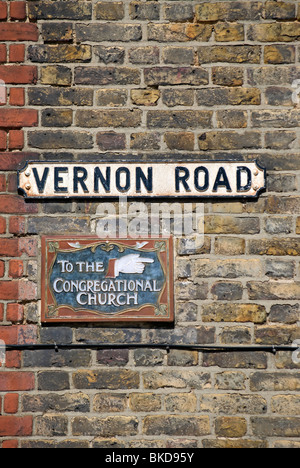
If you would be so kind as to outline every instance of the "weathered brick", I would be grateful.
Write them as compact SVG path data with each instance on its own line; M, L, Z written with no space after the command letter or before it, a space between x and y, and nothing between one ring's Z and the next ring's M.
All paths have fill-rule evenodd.
M162 58L165 64L190 65L194 65L194 49L191 47L164 47L162 53Z
M45 127L68 127L72 125L73 117L73 111L70 109L57 109L49 108L42 111L42 125Z
M135 89L131 90L130 94L132 102L137 105L140 106L155 106L160 98L160 91L155 89L149 89Z
M260 255L283 256L298 256L300 251L300 241L296 238L288 238L290 239L282 238L274 238L270 239L262 239L258 240L254 239L249 241L249 253L252 255Z
M130 49L128 54L129 58L129 62L133 64L146 64L148 65L155 64L159 63L159 59L160 51L158 47L146 46L142 46L144 47L135 47Z
M230 63L240 63L255 64L259 64L261 59L261 46L243 45L228 45L224 46L218 45L216 46L202 46L197 49L199 63L202 64L219 62Z
M52 23L42 23L42 36L45 43L58 42L73 42L73 24L70 22L64 22L66 23L59 22L55 23L51 22Z
M250 282L247 284L249 297L252 300L276 300L280 299L285 300L299 300L300 296L300 283L298 282L291 283L277 282Z
M95 10L96 20L115 21L120 20L124 18L125 13L124 4L121 2L100 2L96 4Z
M124 150L126 147L126 136L123 132L123 134L114 132L115 131L112 131L108 132L99 132L97 135L97 144L101 150L105 151L112 150Z
M179 85L183 85L185 84L194 86L208 84L208 72L200 67L196 68L182 67L178 68L168 67L156 67L154 68L149 68L144 70L144 75L146 84L150 86L160 85L162 86Z
M88 25L82 24L76 24L76 36L78 42L84 42L89 41L99 43L104 41L108 41L112 42L119 41L123 42L140 41L142 38L142 29L140 25L129 24L111 23L103 23L99 24L92 24Z
M91 61L92 55L91 46L87 45L80 45L62 44L56 45L34 45L28 47L28 57L31 62L45 63L46 62L51 63L72 62L87 62Z
M162 403L161 402L161 396L150 393L132 393L131 395L130 393L129 405L132 411L137 412L150 412L159 411L161 408Z
M73 20L92 20L92 6L90 3L79 1L58 1L54 3L51 1L44 1L41 3L37 1L28 3L29 11L29 19L44 20L70 19Z
M234 415L242 413L249 414L262 414L266 412L267 408L267 402L263 397L259 395L235 394L227 394L224 393L220 394L208 394L200 396L200 411L205 412Z
M295 395L279 395L281 396L276 396L272 397L271 402L271 404L272 412L275 413L292 416L299 416L300 414L300 410L299 412L300 405L299 396Z
M261 324L265 322L267 317L267 313L265 307L260 305L250 304L218 303L212 303L214 304L204 305L203 307L202 318L204 322L214 321L215 322L250 322L257 323Z
M218 259L214 260L208 259L201 259L195 260L195 273L197 277L207 278L208 277L234 278L245 277L260 277L262 270L262 261L255 259L235 259Z
M211 128L212 122L212 112L208 111L194 111L190 110L174 111L156 110L158 111L149 111L147 115L147 124L148 128L181 128L185 129L190 128Z
M236 23L217 23L214 28L215 34L215 40L218 42L233 42L244 41L244 27L242 24Z
M148 41L169 42L182 42L195 41L208 42L212 34L212 30L213 30L211 25L207 25L184 23L183 24L177 23L167 23L163 24L157 23L150 23L148 26Z
M94 110L88 111L84 110L76 112L76 124L81 127L93 128L102 127L136 127L140 125L141 121L142 111L138 109L124 109L120 110Z
M221 417L216 419L215 424L215 428L216 434L220 437L226 437L233 438L242 437L246 435L247 431L247 423L244 418L232 417Z
M84 131L80 132L70 131L36 131L28 133L28 143L30 147L45 149L75 148L78 149L89 149L93 148L93 138L91 134Z
M275 23L264 23L251 25L248 32L248 40L254 41L267 42L291 42L299 40L300 34L300 27L299 23L295 22L277 22Z
M180 150L193 151L194 149L194 143L195 137L193 133L189 132L166 132L164 136L164 139L169 149L174 150Z
M99 417L94 417L78 416L73 419L72 424L72 434L76 436L84 436L88 435L100 437L107 437L122 436L125 434L128 436L133 436L137 434L138 430L138 419L132 416L121 416Z
M159 133L151 132L141 132L139 133L132 133L130 139L130 148L138 150L159 150L161 145L160 144L160 135Z
M191 89L181 89L178 88L174 89L166 89L162 91L162 99L163 103L169 107L182 106L193 106L194 102L194 91Z
M196 20L200 22L234 21L240 20L249 21L255 21L260 19L262 14L263 8L262 2L248 1L232 1L228 2L210 3L205 2L200 4L196 6Z
M69 106L73 105L80 106L93 106L93 90L91 89L78 87L76 88L68 89L53 87L42 87L40 88L30 88L28 91L28 95L29 105L38 106Z
M182 371L180 370L172 369L172 371L167 370L162 372L150 371L143 374L143 380L145 389L156 390L162 388L169 388L182 389L190 387L190 388L199 389L210 388L211 384L210 375L209 373L201 372L194 370L186 370Z
M159 20L160 18L160 7L159 3L155 2L146 2L134 1L130 3L129 8L129 14L131 19L134 20L146 20L150 21Z
M252 427L254 435L261 437L299 437L300 431L299 418L295 417L287 417L283 418L277 417L252 417L251 419Z
M35 417L35 435L51 437L59 437L66 436L68 431L68 420L67 416L48 414L40 416Z
M114 46L95 46L94 48L94 52L100 63L103 63L107 64L109 63L122 64L124 63L125 55L125 51L124 47Z
M259 89L255 88L202 88L204 89L197 90L196 93L197 100L199 105L203 106L218 106L225 105L230 106L237 105L259 105L261 102L261 93Z
M97 104L102 107L122 107L126 105L128 93L126 89L111 89L103 88L105 89L100 89L96 92L96 96Z
M136 84L140 84L140 70L132 68L100 67L77 67L75 70L75 83L83 85L119 85Z
M143 432L147 435L157 435L161 434L181 436L201 436L210 434L210 424L208 416L190 416L172 415L162 416L145 416L143 423Z
M66 86L70 86L72 82L72 72L70 68L65 66L47 66L42 68L41 69L41 77L40 81L43 85Z
M270 0L272 1L267 1L264 6L264 11L263 16L265 19L284 20L295 20L296 18L296 9L294 4L282 1L276 2L278 1L274 1Z
M26 412L34 412L32 413L41 412L45 413L50 411L61 412L80 412L84 413L89 412L90 408L90 399L88 395L81 393L70 393L58 394L54 392L46 393L47 394L42 393L38 395L24 394L22 398L22 410Z
M201 134L198 139L198 143L200 151L219 150L249 149L257 148L255 149L261 148L261 136L259 132L253 131L246 131L242 133L231 131L225 131L219 132L213 131Z
M278 44L274 45L266 45L264 49L264 62L267 64L278 64L293 63L295 60L295 56L296 50L294 46L282 44Z
M140 378L138 372L127 369L115 370L117 369L103 369L98 371L86 370L81 370L73 374L73 381L75 388L82 389L86 388L95 389L130 389L139 388L139 382Z

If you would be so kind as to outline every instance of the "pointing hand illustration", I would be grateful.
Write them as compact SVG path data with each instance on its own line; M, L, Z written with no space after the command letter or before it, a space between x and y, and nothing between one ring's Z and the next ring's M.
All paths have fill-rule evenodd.
M117 276L121 273L138 274L142 274L144 271L147 263L154 263L154 259L148 258L140 257L140 254L129 254L117 260L115 264L115 275Z

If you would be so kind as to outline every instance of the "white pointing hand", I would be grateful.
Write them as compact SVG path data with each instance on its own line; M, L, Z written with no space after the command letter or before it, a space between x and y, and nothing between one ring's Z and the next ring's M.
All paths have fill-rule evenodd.
M129 254L117 260L115 264L115 272L116 278L121 273L138 274L142 274L144 271L147 263L154 263L154 260L150 258L144 258L137 254Z

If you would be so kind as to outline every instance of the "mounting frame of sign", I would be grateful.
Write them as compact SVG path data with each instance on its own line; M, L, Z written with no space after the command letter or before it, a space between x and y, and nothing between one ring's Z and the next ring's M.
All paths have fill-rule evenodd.
M98 163L82 162L55 162L27 161L25 167L18 171L18 188L25 198L35 199L46 198L54 199L77 198L117 198L121 197L136 198L256 198L266 187L266 169L261 167L257 161L248 162L224 161L173 162L129 163L104 162Z
M101 239L97 237L85 236L42 236L42 266L41 270L42 298L42 322L104 322L108 323L129 322L174 322L174 267L173 238L113 239Z

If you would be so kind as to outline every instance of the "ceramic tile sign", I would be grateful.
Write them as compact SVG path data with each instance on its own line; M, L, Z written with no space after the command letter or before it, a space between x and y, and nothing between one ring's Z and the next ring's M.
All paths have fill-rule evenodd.
M91 237L43 236L42 241L42 322L173 322L174 316L173 238L162 238L103 240Z
M201 198L205 197L224 198L257 198L266 185L266 171L256 162L216 162L200 161L196 163L141 163L137 164L113 163L76 163L58 162L47 163L29 161L23 169L18 172L18 187L21 193L27 198L114 198L118 197L143 198L167 198L192 197Z

